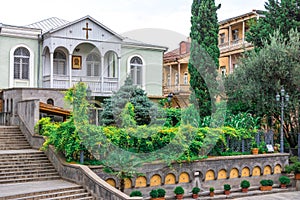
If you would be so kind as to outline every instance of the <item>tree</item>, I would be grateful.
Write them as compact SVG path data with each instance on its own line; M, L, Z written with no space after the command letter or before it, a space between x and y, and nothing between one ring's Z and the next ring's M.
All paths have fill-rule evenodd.
M219 28L216 10L220 8L220 5L216 6L214 0L194 0L192 6L191 29L190 36L192 41L191 44L191 51L189 63L188 68L190 76L190 85L193 92L191 96L191 102L195 104L197 108L200 112L200 118L204 118L206 116L210 116L212 112L212 102L214 102L215 94L214 96L213 91L216 86L217 69L219 65L219 60L218 35Z
M292 29L298 29L300 32L300 0L269 0L265 4L266 11L262 13L266 16L265 17L261 17L258 21L254 21L251 25L249 30L246 34L246 40L252 43L257 48L262 48L264 44L268 44L269 44L271 40L269 35L272 34L274 30L278 30L282 34L284 38L288 38L288 32ZM269 42L264 43L263 40L267 40Z
M267 40L263 41L263 47L258 51L252 51L244 58L240 62L239 66L233 74L229 75L226 81L226 87L228 99L228 108L232 111L236 113L240 111L248 111L256 116L263 117L274 117L280 122L280 108L277 104L275 99L276 93L280 91L282 85L290 97L290 103L286 109L288 114L285 118L285 132L291 146L295 146L294 138L290 137L289 133L298 133L299 129L299 123L298 119L300 90L299 72L300 66L299 54L300 46L300 36L299 32L293 30L288 33L288 39L282 34L277 31L270 38L270 42Z
M145 91L138 87L133 84L131 78L127 78L124 85L120 87L120 88L117 92L113 94L111 98L106 99L104 103L104 109L101 115L101 123L104 125L117 125L120 127L122 123L121 113L127 103L130 102L134 107L134 118L137 125L142 125L151 123L151 117L155 113L156 108L153 102L150 101Z

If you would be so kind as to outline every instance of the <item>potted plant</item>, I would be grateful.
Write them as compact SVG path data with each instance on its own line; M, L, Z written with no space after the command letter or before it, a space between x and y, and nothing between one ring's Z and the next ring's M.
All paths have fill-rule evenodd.
M257 155L258 153L258 149L259 151L257 143L254 141L252 144L252 148L251 151L252 149L252 154Z
M176 199L180 200L183 199L184 190L181 186L177 186L174 190L175 196L176 194Z
M214 197L214 189L215 191L214 187L211 187L209 188L210 192L210 197Z
M290 178L286 176L281 176L279 177L280 187L285 189L286 188L286 184L287 186L290 182Z
M296 180L300 180L300 162L298 161L290 165L285 167L285 171L288 173L294 172L293 173L295 174L295 178Z
M165 200L165 196L166 192L163 188L159 188L157 189L158 195L158 199L161 200Z
M276 143L275 143L274 147L272 148L274 148L274 152L279 152L280 148L280 144Z
M143 196L141 192L139 190L135 190L130 193L130 197L142 197Z
M266 146L266 143L265 142L261 142L258 147L258 151L260 151L257 153L263 153L263 154L267 152L268 150Z
M231 188L230 184L224 184L224 193L225 195L229 195L230 193Z
M248 191L249 186L250 188L250 182L247 180L242 180L240 184L241 188L242 188L242 192L247 193Z
M260 190L263 191L268 191L272 190L273 180L268 180L264 179L260 181L261 187L260 185Z
M157 200L158 196L158 194L157 190L153 189L150 191L150 194L151 200Z
M198 187L194 187L192 190L192 197L195 199L197 199L199 195L197 194L200 192L200 188Z

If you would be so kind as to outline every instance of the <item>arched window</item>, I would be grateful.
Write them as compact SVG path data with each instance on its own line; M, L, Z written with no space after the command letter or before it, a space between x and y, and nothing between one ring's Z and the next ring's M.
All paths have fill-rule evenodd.
M106 65L105 71L105 75L108 77L116 78L117 76L117 57L115 53L111 51L112 52L108 52L105 57L105 67Z
M142 77L143 71L142 66L143 68L143 63L141 58L137 56L136 56L132 58L131 57L130 64L130 73L133 83L133 84L138 85L142 85L142 80L143 82Z
M186 85L188 84L188 72L185 72L184 75L183 79L185 79L183 81L185 86Z
M29 78L29 63L30 55L29 50L23 47L18 47L14 52L14 78L17 79L23 79L28 80Z
M95 53L92 53L88 55L86 59L87 69L87 76L99 76L100 74L100 57L99 55Z
M53 74L60 75L66 75L66 55L61 51L57 51L54 53L53 68Z

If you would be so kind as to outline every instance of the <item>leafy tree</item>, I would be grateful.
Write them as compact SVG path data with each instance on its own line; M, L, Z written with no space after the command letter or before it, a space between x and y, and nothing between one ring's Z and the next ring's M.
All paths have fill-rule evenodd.
M134 107L134 118L137 124L138 125L142 125L146 124L150 124L152 115L156 113L155 111L156 109L154 103L149 100L145 91L138 87L133 84L131 78L127 78L124 85L115 93L113 94L111 98L105 100L104 105L104 109L101 115L101 123L104 125L116 125L121 126L122 120L121 113L127 103L130 102Z
M266 16L261 18L257 21L253 21L248 32L246 34L246 40L251 43L258 48L263 48L264 44L268 44L271 42L270 35L274 30L278 30L282 34L284 38L288 38L288 32L292 29L298 29L300 32L300 0L269 0L265 4L266 11L262 13ZM266 40L269 42L265 43L262 41Z
M215 94L214 96L213 91L216 86L217 69L219 65L219 60L218 35L219 27L218 22L217 15L216 11L221 7L215 5L215 0L194 0L192 6L191 29L190 36L192 41L191 44L191 51L190 58L188 66L190 77L190 85L193 92L191 96L191 102L194 103L200 112L200 118L211 115L212 111L212 102L214 102Z
M262 118L266 116L275 118L280 122L280 108L275 99L276 94L280 91L282 85L290 96L290 103L287 108L289 115L285 117L285 132L291 146L295 146L295 138L290 137L289 133L297 133L299 130L298 112L299 108L300 84L299 80L300 70L299 72L300 64L299 56L300 44L300 36L299 32L291 30L289 33L288 39L277 31L270 39L270 44L266 39L263 44L264 47L259 52L250 52L246 58L242 59L240 64L233 74L229 75L226 81L226 86L228 98L228 107L232 112L244 111L248 111L258 117Z

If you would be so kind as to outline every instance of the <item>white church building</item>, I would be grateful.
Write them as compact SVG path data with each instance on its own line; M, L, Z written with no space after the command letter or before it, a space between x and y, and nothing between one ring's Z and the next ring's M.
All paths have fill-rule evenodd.
M110 29L90 16L86 16L82 18L71 22L56 18L51 18L25 26L17 26L0 24L0 90L15 88L41 88L68 89L74 84L80 81L86 82L92 92L92 96L99 97L108 97L122 85L127 76L131 76L134 83L144 89L149 96L162 97L162 81L163 55L167 48L162 46L147 44L132 39L126 38Z

